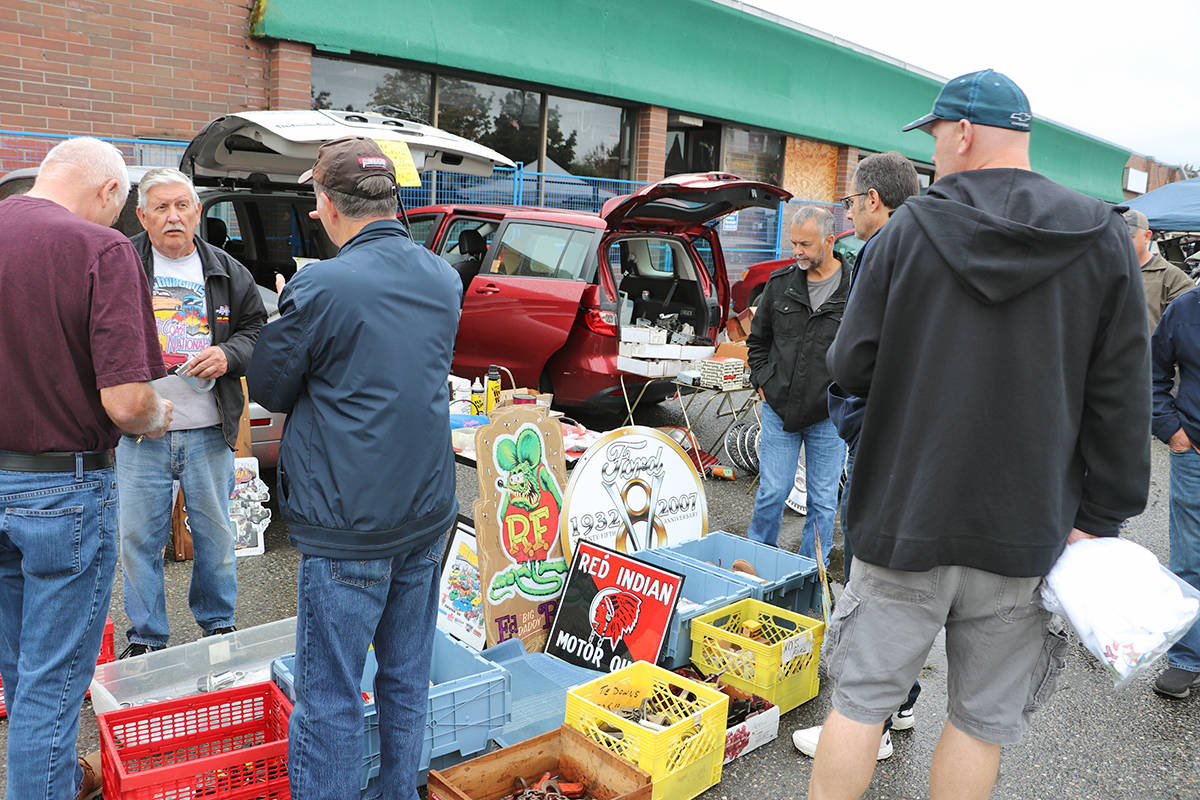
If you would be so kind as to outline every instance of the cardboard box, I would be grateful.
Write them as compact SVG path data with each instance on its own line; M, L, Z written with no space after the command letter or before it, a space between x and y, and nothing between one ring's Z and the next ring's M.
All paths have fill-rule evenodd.
M513 396L517 394L526 394L534 396L536 404L540 406L551 406L554 397L553 393L541 393L536 390L527 388L518 388L514 389L501 390L497 407L504 407L513 405L512 400Z
M674 344L655 344L635 342L619 342L619 355L631 358L680 360L682 347Z
M627 342L638 342L648 344L667 344L668 332L664 329L653 327L635 327L625 326L620 329L620 341Z
M683 362L676 360L648 360L627 357L618 355L617 366L621 371L636 375L653 378L672 377L677 376Z
M729 318L726 324L726 328L730 341L742 341L749 336L751 329L751 325L755 310L755 308L747 308L734 317Z
M729 697L732 704L735 700L750 700L757 699L766 706L765 710L756 712L736 725L727 728L726 733L723 764L727 764L739 757L753 751L777 738L780 724L780 711L777 705L718 680L717 688ZM676 671L680 674L693 679L699 679L697 674L692 668L684 668Z
M718 345L715 351L715 357L720 358L737 358L748 363L748 345L743 342L728 342Z

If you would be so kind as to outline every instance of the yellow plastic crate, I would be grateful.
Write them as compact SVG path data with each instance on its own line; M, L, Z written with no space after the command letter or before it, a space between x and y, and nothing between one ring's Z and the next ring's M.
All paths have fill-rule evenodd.
M763 697L779 706L781 713L786 713L816 696L819 688L818 668L820 647L824 634L824 622L753 599L746 599L694 618L691 626L692 662L705 676L719 672L728 684Z
M649 773L653 783L652 800L689 800L718 783L721 777L728 706L728 697L711 686L688 679L646 662L636 663L567 691L565 722L599 744ZM666 714L667 727L662 730L653 730L615 713L614 709L639 705L645 701L649 708Z

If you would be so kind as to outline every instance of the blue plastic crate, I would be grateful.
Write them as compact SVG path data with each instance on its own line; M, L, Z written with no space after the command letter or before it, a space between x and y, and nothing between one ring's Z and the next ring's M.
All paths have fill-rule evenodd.
M681 611L678 607L673 615L664 646L658 661L659 665L672 670L689 665L692 645L690 633L691 622L693 618L751 596L751 587L745 581L723 572L717 572L698 563L693 559L675 554L663 549L638 551L634 557L648 564L684 575L681 597L699 605L695 608Z
M691 559L710 571L742 581L751 587L751 598L803 614L820 607L817 567L815 560L722 531L715 531L702 538L665 548L661 551ZM736 559L744 559L752 564L760 580L731 571L730 567Z
M510 720L511 712L510 676L502 666L485 659L438 629L434 637L429 695L422 752L419 769L425 772L440 757L453 753L468 756L484 750L493 736L499 733ZM380 746L377 711L373 700L374 680L377 667L374 651L368 652L361 685L362 692L370 693L372 700L364 704L364 745L361 789L365 790L372 779L378 776L380 767ZM295 703L293 654L276 659L272 664L272 677L282 691Z
M564 721L566 692L570 688L598 677L601 673L571 664L545 653L527 653L521 640L513 638L484 650L482 656L504 667L511 675L512 707L512 722L492 739L499 747L506 747L560 727Z

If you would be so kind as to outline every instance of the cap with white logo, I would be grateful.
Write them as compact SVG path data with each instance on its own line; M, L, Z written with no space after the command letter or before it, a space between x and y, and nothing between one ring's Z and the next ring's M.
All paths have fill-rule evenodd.
M928 133L932 123L939 119L953 121L965 119L975 124L1029 132L1032 119L1029 103L1023 91L1008 76L990 69L986 69L954 78L945 84L936 99L931 112L903 127L903 132L920 128Z

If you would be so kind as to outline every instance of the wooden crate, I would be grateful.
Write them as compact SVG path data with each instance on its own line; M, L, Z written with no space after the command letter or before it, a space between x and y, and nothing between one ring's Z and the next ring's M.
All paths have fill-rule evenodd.
M427 784L429 800L500 800L512 795L514 779L518 775L533 785L546 771L570 781L583 782L595 800L650 800L652 792L650 776L644 771L597 745L573 728L563 726L557 729L442 771L430 770Z

